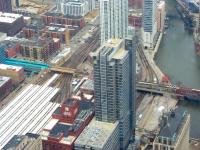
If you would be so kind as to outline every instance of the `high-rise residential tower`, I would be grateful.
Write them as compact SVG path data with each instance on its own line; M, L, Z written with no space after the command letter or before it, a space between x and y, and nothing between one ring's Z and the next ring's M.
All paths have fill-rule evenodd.
M108 39L115 38L125 38L127 34L128 22L128 0L100 0L100 18L101 36L101 44L104 44Z
M11 0L0 0L0 11L3 12L11 12L12 11L12 7Z
M93 55L94 61L94 78L95 100L95 112L96 120L104 122L114 123L119 121L119 134L120 148L125 149L128 145L128 144L134 133L134 97L132 94L132 90L135 88L131 88L133 84L132 85L133 76L131 67L135 65L130 66L131 61L133 57L131 57L129 50L124 50L124 40L120 39L110 39ZM131 45L126 46L130 47Z
M153 48L154 44L154 40L156 32L157 32L157 22L156 24L157 20L156 18L157 6L157 0L144 0L143 9L143 44L145 48Z

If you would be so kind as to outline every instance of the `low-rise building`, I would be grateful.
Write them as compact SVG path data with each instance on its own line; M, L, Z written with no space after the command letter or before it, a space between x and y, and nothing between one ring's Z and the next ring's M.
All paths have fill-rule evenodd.
M88 12L89 14L89 10L88 3L87 1L82 2L76 1L68 1L64 3L62 3L62 7L60 7L64 9L61 9L61 12L66 15L79 16L85 16Z
M178 108L176 109L171 111L170 113L166 114L163 115L160 125L161 127L159 134L156 137L153 143L153 150L189 150L189 142L190 124L190 116L187 112L180 108Z
M81 133L85 127L89 124L94 115L94 106L92 102L80 101L75 100L71 99L68 99L53 113L52 118L45 128L43 130L41 134L42 136L42 140L43 150L59 150L63 149L72 150L74 149L74 143L77 138Z
M7 96L10 92L12 87L12 82L10 77L0 76L0 100L1 102L3 98Z
M41 139L39 135L30 133L25 134L27 135L16 135L4 146L2 150L42 150L42 148Z
M9 65L4 64L0 64L0 76L6 76L11 78L12 80L12 84L17 84L21 82L25 79L24 69L22 67Z
M94 81L89 79L88 79L81 85L80 90L81 92L87 94L94 95Z
M93 11L94 10L96 6L95 5L95 0L67 0L69 1L61 0L57 0L56 2L57 10L61 12L66 15L79 16L84 16L88 13Z
M118 150L120 145L119 144L119 126L118 122L112 123L98 121L94 118L90 123L83 131L80 135L75 142L75 150L86 150L90 149L95 150Z
M43 20L46 25L57 24L72 26L78 27L80 29L84 27L85 26L85 22L84 17L80 16L64 15L62 13L54 12L48 12L42 15Z
M23 27L24 25L24 21L23 16L19 14L9 13L0 12L0 32L7 33L8 36L13 36L19 32Z
M136 27L134 28L140 29L142 26L142 11L136 10L138 11L132 10L131 11L130 9L128 18L129 24L129 26Z

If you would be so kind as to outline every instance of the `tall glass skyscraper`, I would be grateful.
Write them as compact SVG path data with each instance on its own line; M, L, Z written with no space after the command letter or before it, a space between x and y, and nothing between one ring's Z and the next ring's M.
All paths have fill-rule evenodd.
M151 47L153 47L153 43L154 37L157 31L156 14L157 7L156 3L157 5L157 0L144 0L143 9L143 30L144 30L143 34L143 38L144 46L148 48Z
M101 36L101 44L104 44L108 39L113 38L125 38L127 34L128 22L128 0L100 0L100 18Z
M0 0L0 11L3 12L11 12L12 11L12 7L11 0Z
M127 148L129 142L133 135L134 131L134 119L135 121L134 114L134 99L132 95L132 80L129 79L134 79L131 68L130 63L132 59L129 51L124 49L124 40L120 39L111 39L100 48L93 56L94 60L94 78L95 100L95 115L97 120L100 121L113 123L119 120L119 134L120 148L123 149Z

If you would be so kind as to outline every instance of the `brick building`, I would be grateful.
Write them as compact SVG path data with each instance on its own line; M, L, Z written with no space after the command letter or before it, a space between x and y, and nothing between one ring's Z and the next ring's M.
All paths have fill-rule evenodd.
M94 106L92 102L80 101L75 100L71 99L68 99L63 103L61 107L60 107L53 113L52 118L45 128L43 130L41 134L42 136L42 140L43 150L57 150L55 149L64 150L73 150L74 148L74 143L77 138L81 133L83 130L89 123L93 117L94 113L94 109L93 108Z

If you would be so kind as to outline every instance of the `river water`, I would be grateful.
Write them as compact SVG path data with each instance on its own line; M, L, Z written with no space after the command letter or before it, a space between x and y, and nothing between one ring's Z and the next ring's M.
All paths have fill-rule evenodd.
M171 16L169 22L169 27L166 31L166 33L163 37L159 50L155 57L155 61L159 68L166 74L170 77L171 81L175 84L179 84L187 87L196 88L200 89L200 57L196 56L194 47L193 38L191 34L184 30L184 26L183 22L180 18L175 8L176 3L175 0L166 0L166 4L167 14ZM179 102L179 107L185 108L189 112L191 116L191 137L196 138L200 138L200 104L189 102Z

